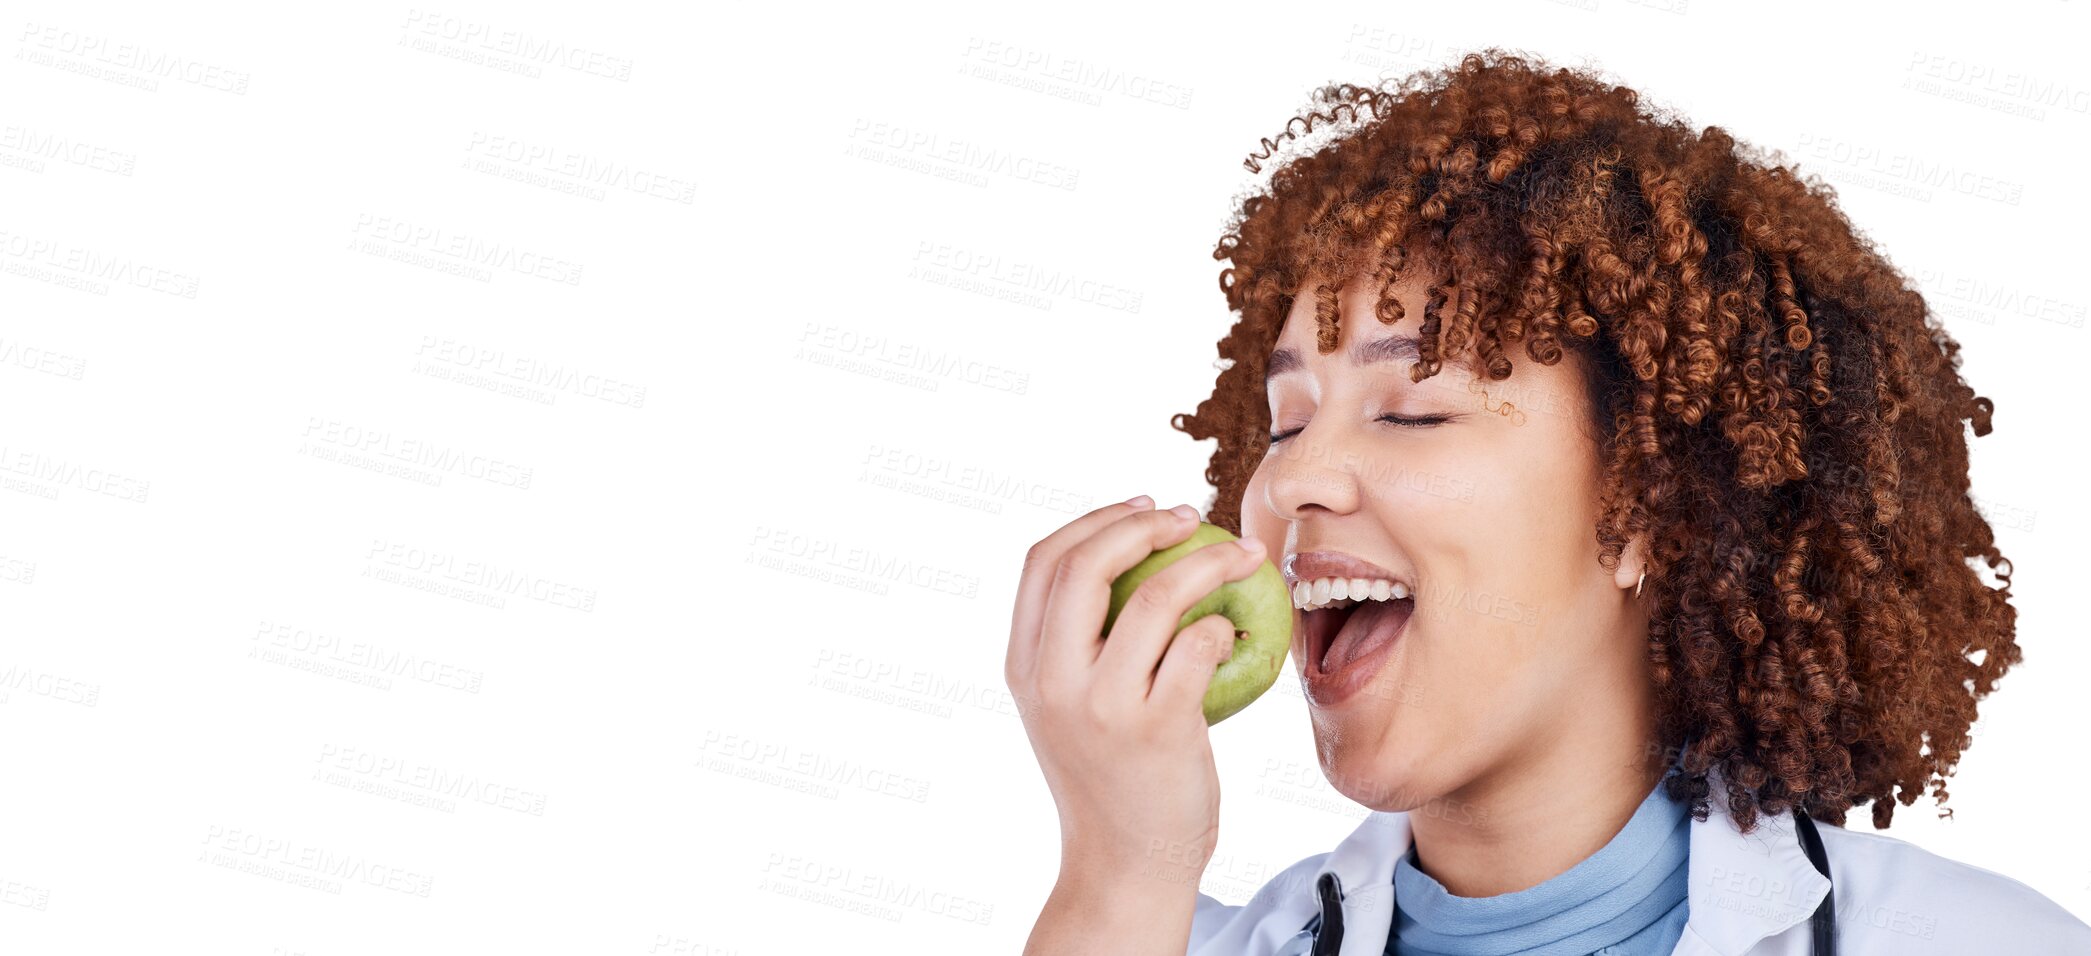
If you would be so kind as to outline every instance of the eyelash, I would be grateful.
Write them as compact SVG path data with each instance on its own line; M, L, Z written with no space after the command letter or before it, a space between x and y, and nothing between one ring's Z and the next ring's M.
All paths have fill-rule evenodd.
M1391 415L1382 416L1376 420L1407 427L1423 427L1444 423L1450 417L1441 413L1414 417ZM1294 429L1268 436L1270 443L1275 444L1291 437L1304 429Z

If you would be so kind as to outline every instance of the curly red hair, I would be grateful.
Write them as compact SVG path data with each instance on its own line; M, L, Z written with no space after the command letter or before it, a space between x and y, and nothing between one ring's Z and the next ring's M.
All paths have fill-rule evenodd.
M1608 570L1635 533L1651 542L1646 583L1653 592L1648 649L1657 692L1660 744L1681 759L1667 791L1706 818L1710 768L1718 767L1739 825L1794 807L1841 826L1850 807L1871 801L1876 828L1929 784L1941 808L1980 701L2020 656L2009 597L2010 567L1970 498L1965 423L1987 435L1993 406L1960 379L1958 349L1915 288L1840 212L1831 188L1745 147L1718 126L1701 129L1594 75L1489 48L1443 70L1422 70L1375 88L1332 84L1245 164L1257 172L1283 142L1325 126L1337 134L1313 152L1283 160L1266 187L1241 201L1214 253L1235 324L1218 343L1222 369L1209 398L1171 424L1195 439L1218 439L1205 478L1216 488L1207 519L1238 534L1243 490L1268 448L1264 365L1297 293L1316 296L1319 351L1337 345L1337 289L1354 276L1372 280L1381 324L1403 318L1391 288L1406 262L1428 263L1436 276L1422 322L1418 382L1469 349L1490 379L1509 376L1508 346L1550 365L1572 349L1585 358L1606 483L1594 541ZM1988 586L1968 558L1983 560L2002 584Z

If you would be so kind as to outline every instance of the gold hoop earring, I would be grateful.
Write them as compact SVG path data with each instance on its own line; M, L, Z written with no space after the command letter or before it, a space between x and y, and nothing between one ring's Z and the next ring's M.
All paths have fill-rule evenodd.
M1635 595L1636 598L1640 597L1642 592L1642 586L1645 581L1647 571L1644 569L1637 580Z

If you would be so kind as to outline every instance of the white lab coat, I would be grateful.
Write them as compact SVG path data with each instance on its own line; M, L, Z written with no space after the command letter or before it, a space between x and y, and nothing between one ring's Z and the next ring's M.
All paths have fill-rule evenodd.
M1834 883L1838 956L2080 956L2091 954L2091 926L2028 886L2012 878L1945 858L1888 835L1818 824ZM1811 951L1811 917L1831 884L1810 864L1790 816L1759 815L1758 828L1746 836L1738 830L1721 799L1713 799L1707 820L1689 822L1687 923L1672 956L1807 956ZM1227 905L1200 892L1187 956L1305 956L1313 936L1304 929L1321 910L1316 885L1321 873L1333 872L1341 883L1344 932L1339 956L1381 956L1390 931L1394 864L1411 844L1408 813L1374 811L1332 851L1309 856L1276 875L1243 905ZM1724 792L1716 772L1713 794Z

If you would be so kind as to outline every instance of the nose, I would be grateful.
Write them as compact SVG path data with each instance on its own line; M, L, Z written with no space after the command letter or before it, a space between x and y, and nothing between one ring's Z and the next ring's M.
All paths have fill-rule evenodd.
M1360 458L1315 423L1310 424L1270 451L1262 465L1268 475L1264 493L1269 510L1280 519L1290 522L1301 520L1312 514L1350 514L1359 508L1361 493L1359 480Z

